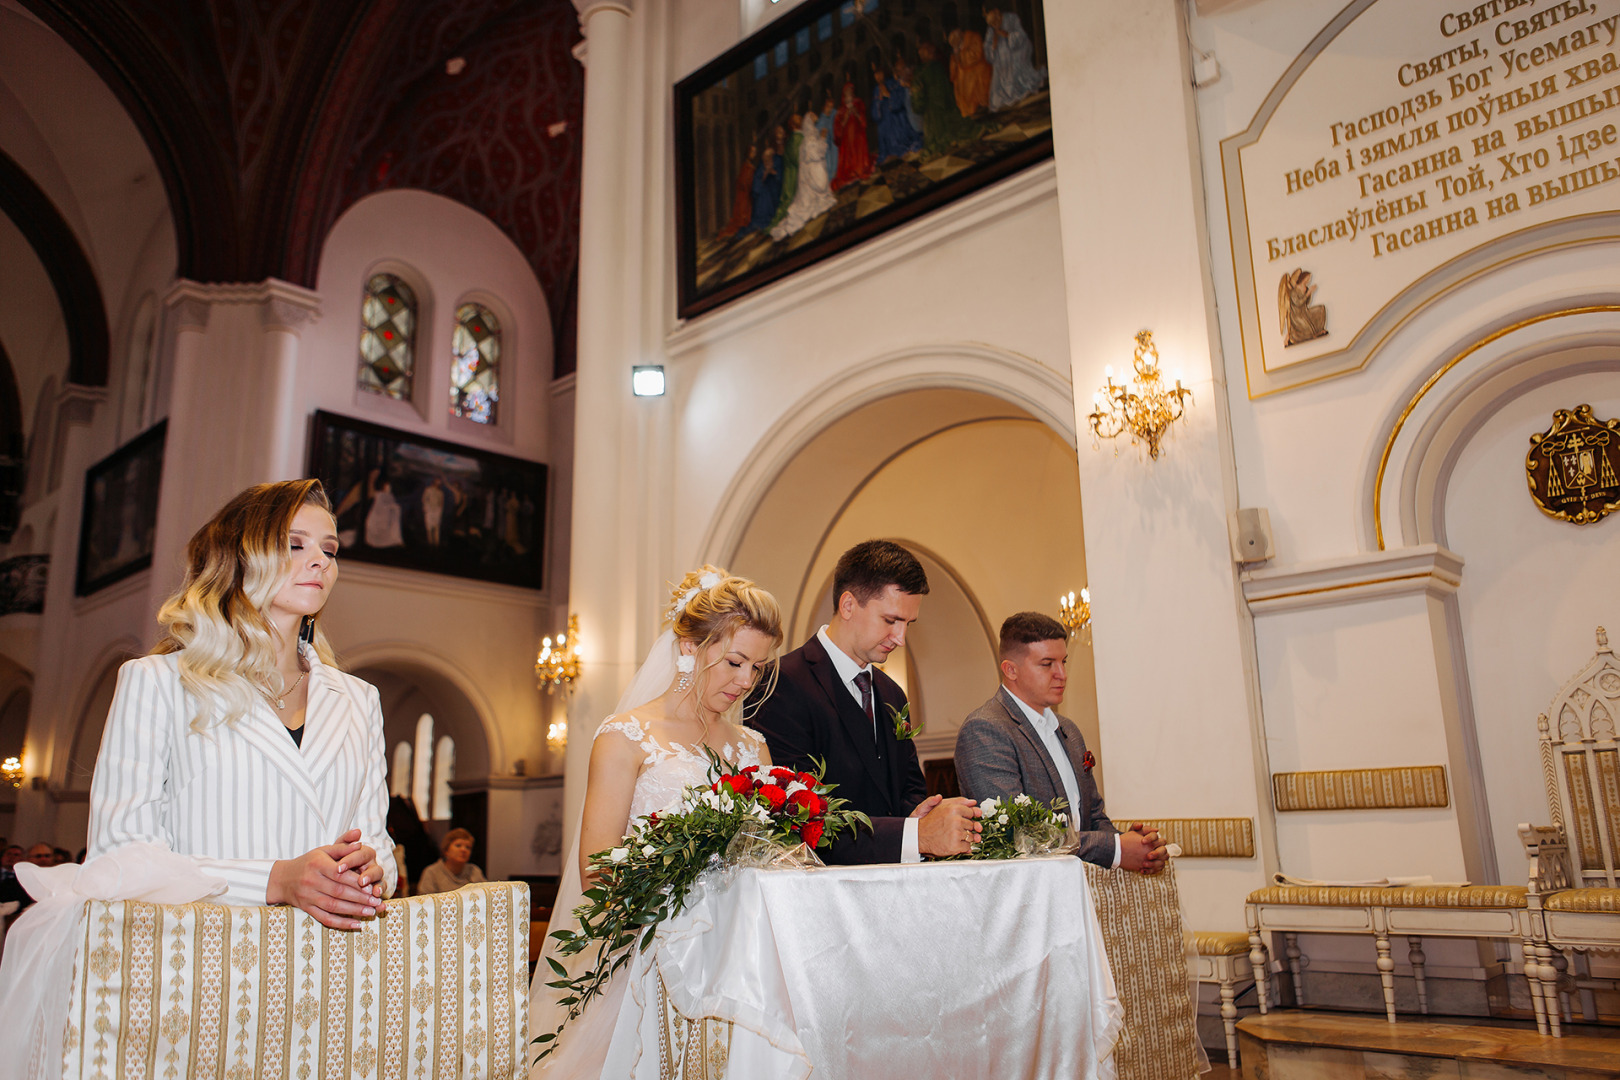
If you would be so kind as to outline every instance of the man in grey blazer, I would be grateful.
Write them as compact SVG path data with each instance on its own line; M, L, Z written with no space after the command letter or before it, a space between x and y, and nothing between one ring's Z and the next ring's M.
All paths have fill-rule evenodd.
M979 801L1025 794L1047 803L1061 796L1067 801L1071 821L1081 834L1080 858L1106 868L1120 867L1150 875L1163 869L1168 855L1157 831L1137 823L1122 834L1108 817L1091 772L1095 762L1076 724L1054 713L1065 693L1068 631L1056 620L1038 612L1023 612L1010 616L1001 626L999 646L1001 685L996 694L967 717L959 730L954 760L963 796Z

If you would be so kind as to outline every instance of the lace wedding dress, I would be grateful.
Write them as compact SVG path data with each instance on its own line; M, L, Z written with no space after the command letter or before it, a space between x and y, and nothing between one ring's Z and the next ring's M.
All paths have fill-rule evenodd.
M637 745L644 755L633 791L626 831L640 817L674 808L687 787L708 782L709 761L700 746L658 742L633 714L608 719L596 732L595 738L621 737ZM530 1080L596 1080L600 1075L626 988L625 969L618 971L600 996L593 999L558 1039L558 1048L531 1069ZM572 957L559 956L551 932L560 929L578 930L578 921L572 913L583 902L579 871L579 838L577 829L565 866L546 943L535 971L530 994L530 1038L555 1031L566 1015L566 1007L556 1004L563 992L546 985L558 979L547 959L561 962L573 978L587 970L597 954L594 946ZM741 767L760 764L765 739L749 728L734 728L719 754L728 762Z

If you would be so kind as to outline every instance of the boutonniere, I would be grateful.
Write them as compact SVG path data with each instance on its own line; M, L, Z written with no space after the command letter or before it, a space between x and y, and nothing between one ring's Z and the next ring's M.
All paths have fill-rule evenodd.
M924 725L921 720L913 721L909 714L909 702L898 710L891 705L886 706L890 712L896 738L903 741L913 739L924 731Z
M1084 770L1088 772L1092 771L1096 763L1094 756L1090 750L1086 750L1083 754L1081 763Z

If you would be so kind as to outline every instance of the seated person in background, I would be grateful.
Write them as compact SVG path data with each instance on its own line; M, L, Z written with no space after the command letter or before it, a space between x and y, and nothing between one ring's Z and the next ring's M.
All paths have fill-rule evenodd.
M23 846L14 844L7 847L0 856L0 903L15 902L24 907L33 902L20 883L14 869L15 865L27 857Z
M52 845L42 841L31 846L28 850L26 857L22 860L42 867L48 867L56 865L55 850Z
M1076 724L1052 711L1062 702L1066 685L1068 632L1057 620L1038 612L1022 612L1005 619L1000 631L1000 688L992 698L969 715L960 728L955 749L955 763L963 795L980 802L1024 794L1049 804L1057 797L1066 799L1070 823L1081 833L1080 857L1097 865L1152 874L1164 869L1168 855L1158 833L1138 823L1120 834L1108 816L1090 771L1095 762Z
M468 884L486 880L479 868L470 863L475 838L468 830L457 828L447 832L441 847L442 857L424 870L416 886L416 894L452 892Z

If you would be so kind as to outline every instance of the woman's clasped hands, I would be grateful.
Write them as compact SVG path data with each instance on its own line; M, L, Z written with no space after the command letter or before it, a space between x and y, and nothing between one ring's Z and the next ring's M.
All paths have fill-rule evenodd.
M379 915L383 901L383 870L377 861L374 849L360 842L361 831L356 828L348 831L333 844L317 848L295 858L276 861L272 868L266 893L266 902L270 904L289 904L308 913L325 926L336 929L359 929L361 925L357 919Z

